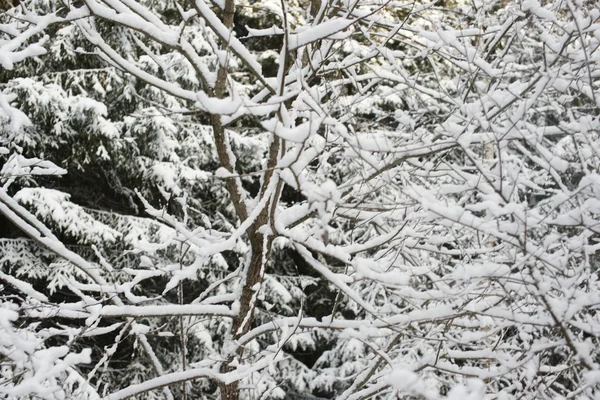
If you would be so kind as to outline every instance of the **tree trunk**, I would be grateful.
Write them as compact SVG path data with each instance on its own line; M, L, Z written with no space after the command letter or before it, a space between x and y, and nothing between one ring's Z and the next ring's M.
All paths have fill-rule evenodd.
M255 297L256 296L255 285L262 281L267 261L270 253L273 236L266 236L258 230L265 224L273 226L271 218L281 192L281 183L278 183L277 188L270 201L267 201L256 220L248 229L247 234L250 242L251 252L250 263L246 269L242 291L239 301L239 313L233 320L230 334L231 340L237 340L250 330L253 321ZM213 115L211 119L220 165L231 173L236 174L235 167L231 159L227 134L222 124L220 115ZM227 178L225 184L240 222L246 220L250 213L246 206L244 195L240 192L241 184L238 178ZM273 172L278 160L281 146L280 138L274 137L269 150L269 157L263 179L263 183L257 199L267 195L267 189L273 176ZM227 96L227 65L221 65L218 70L214 93L214 97L223 98ZM220 383L221 400L239 400L239 381L228 383ZM222 16L222 21L232 35L235 7L234 0L226 0ZM228 372L234 369L228 365L235 357L242 358L244 347L240 347L221 365L221 372ZM228 51L228 43L223 43L222 49ZM260 200L255 203L260 204Z
M277 189L272 197L271 202L267 202L254 223L249 228L247 232L251 246L251 254L250 263L247 268L239 303L239 311L237 316L233 319L231 331L231 340L237 340L249 331L252 326L254 315L256 289L255 285L262 282L266 266L270 253L274 236L267 236L258 230L265 225L272 225L273 212L281 192L281 183L278 183ZM280 148L280 142L279 138L274 138L269 153L269 159L262 186L258 198L267 195L266 190L273 175L273 168L277 162ZM220 383L221 400L239 400L239 383L235 381L228 384ZM221 372L230 372L233 368L228 365L235 357L242 359L244 348L240 346L224 363L221 367ZM247 215L248 211L242 213ZM244 209L240 204L239 208Z

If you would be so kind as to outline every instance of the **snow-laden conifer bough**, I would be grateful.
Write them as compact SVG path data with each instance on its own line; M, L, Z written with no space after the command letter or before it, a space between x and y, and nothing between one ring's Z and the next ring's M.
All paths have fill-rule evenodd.
M24 0L0 5L0 398L13 399L383 399L596 399L600 382L598 334L600 243L600 10L594 1L416 1L82 0L76 1Z

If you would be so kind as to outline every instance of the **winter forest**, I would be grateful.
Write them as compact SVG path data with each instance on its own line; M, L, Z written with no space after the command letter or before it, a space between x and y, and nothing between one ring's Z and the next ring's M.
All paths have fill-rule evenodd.
M600 4L593 0L35 0L1 0L0 5L0 399L61 400L153 400L382 399L467 400L600 399L600 163Z

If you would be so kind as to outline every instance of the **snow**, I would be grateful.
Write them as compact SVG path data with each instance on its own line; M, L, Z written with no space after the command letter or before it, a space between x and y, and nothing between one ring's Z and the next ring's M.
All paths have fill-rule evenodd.
M69 201L70 195L53 189L31 188L23 188L12 197L18 202L33 207L36 215L45 220L49 220L63 229L68 234L75 236L81 236L91 241L96 240L103 242L115 242L121 235L121 233L97 221L83 210L81 207L74 204ZM32 173L38 172L34 169ZM48 168L42 171L48 171Z
M10 103L17 97L13 94L8 94L0 93L0 109L4 115L8 117L10 121L10 128L12 132L17 132L23 128L23 127L31 125L31 121L29 119L24 113L17 109L11 106ZM0 59L2 57L0 54Z
M247 26L245 27L248 31L248 37L257 37L266 36L281 35L285 32L282 29L274 25L270 28L264 29L254 29Z
M238 97L228 98L223 99L211 98L206 95L206 93L201 91L197 93L198 99L198 103L200 107L206 111L211 114L223 114L228 115L233 114L240 108L242 104L242 100Z
M220 18L227 2L200 0L165 11L163 2L123 0L87 1L64 17L27 4L7 12L0 27L0 64L20 78L8 74L0 96L0 212L29 238L0 239L0 357L3 363L0 397L119 399L162 388L165 399L174 399L168 385L186 388L189 397L218 397L218 383L232 384L250 398L285 397L324 391L339 399L412 396L433 399L572 397L593 395L599 351L592 340L598 333L597 229L600 212L600 149L595 82L597 76L598 12L579 2L564 3L527 0L491 12L486 5L462 2L453 14L434 2L411 8L397 2L382 4L346 1L314 18L296 6L269 1L236 5L236 16L251 25L247 38L239 38ZM105 374L108 384L92 387L118 350L128 357L120 378ZM77 352L82 337L109 343L105 350ZM301 364L292 352L300 350L318 355L314 368ZM277 77L263 75L261 64L280 58ZM225 94L215 94L214 84L227 67ZM89 177L90 171L108 181L72 183L77 175ZM78 363L96 363L87 377L78 375ZM562 381L550 389L536 380L541 376ZM52 24L60 24L57 37L44 36ZM50 338L60 336L69 345L52 347ZM155 205L161 199L172 199L174 208ZM225 141L217 142L216 128L225 128ZM186 340L193 355L175 345ZM139 350L149 366L136 364ZM103 210L80 207L80 200ZM114 33L99 27L115 23ZM59 180L69 170L79 174Z
M32 285L26 282L17 279L0 271L0 278L4 281L13 286L23 293L32 298L41 302L47 302L48 298L43 294L35 290Z
M558 91L562 92L566 92L570 85L570 81L566 79L558 78L556 78L553 82L553 87L557 89Z
M220 305L213 305L191 304L189 305L164 305L142 306L123 306L115 305L102 307L98 310L98 314L104 316L128 316L133 317L166 316L175 315L173 316L196 315L215 315L232 317L235 315L228 307Z
M0 175L13 178L21 176L38 175L63 175L68 172L64 169L59 167L50 161L42 160L38 158L27 158L17 153L13 153L2 167L0 171ZM9 150L5 148L4 154L9 154Z
M297 143L301 143L305 141L319 129L320 123L318 120L305 122L295 127L291 128L284 126L280 120L276 118L274 118L261 123L264 129L286 140Z
M262 75L262 67L244 45L225 27L221 21L208 6L203 0L195 0L195 4L200 14L206 21L209 26L211 26L214 31L242 60L246 64L258 75Z
M409 391L410 393L410 388L418 384L419 379L417 375L413 372L409 370L399 368L394 370L387 376L388 384L402 391Z
M352 32L343 33L341 32L352 26L356 21L342 18L334 18L317 25L311 26L303 30L296 30L296 32L289 35L288 50L294 50L307 45L307 44L321 40L325 38L336 39L346 39Z
M42 23L34 29L31 29L24 34L22 34L9 41L5 40L0 40L0 65L7 70L13 70L15 63L19 63L27 58L38 56L46 53L46 50L43 46L49 37L45 36L40 40L37 43L31 44L22 50L17 50L18 48L27 38L42 31L46 27Z
M552 21L556 21L556 16L549 10L541 6L537 0L526 0L522 2L521 7L523 11L528 11L533 13L540 18Z

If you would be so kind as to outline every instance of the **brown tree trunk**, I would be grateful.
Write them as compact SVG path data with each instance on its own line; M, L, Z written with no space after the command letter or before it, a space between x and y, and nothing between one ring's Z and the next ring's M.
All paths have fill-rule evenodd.
M240 307L238 316L233 320L231 334L233 340L239 339L243 334L247 333L252 324L254 311L253 307L251 307L252 298L254 294L253 286L262 280L261 272L263 263L263 245L264 237L260 234L260 239L251 244L252 254L240 300ZM228 384L220 384L221 400L238 400L239 396L239 382L236 381ZM233 360L233 356L223 364L221 368L221 372L230 372L233 368L228 366L228 363ZM234 356L241 359L243 356L243 347L239 347Z
M266 203L255 222L250 226L247 232L251 246L251 254L250 263L246 270L246 274L239 302L239 311L237 316L233 319L231 331L231 339L236 340L248 332L252 326L254 315L254 307L255 285L262 282L266 266L272 246L273 236L266 236L258 230L265 225L273 225L269 215L272 216L280 195L282 184L278 183L277 189L270 202ZM261 190L258 196L265 196L267 187L273 176L273 168L277 162L280 149L280 139L274 137L269 153L269 158ZM221 400L239 400L239 383L236 381L228 384L220 383ZM235 357L242 360L244 348L240 346L221 367L221 372L228 372L232 370L228 365ZM249 214L244 210L245 215Z
M253 298L255 294L255 285L262 281L264 272L271 248L273 237L267 237L258 230L265 224L273 226L272 221L269 221L269 217L275 209L281 190L282 183L278 183L277 188L269 203L268 200L256 220L248 229L247 233L250 243L251 253L250 262L247 268L239 303L239 311L237 316L233 319L230 338L235 341L249 331L252 326L254 311ZM217 151L221 167L234 174L236 173L228 150L228 137L222 124L220 115L213 115L211 119ZM239 190L241 184L236 177L226 179L225 184L240 222L246 220L250 214L243 197ZM262 187L258 195L258 199L266 195L267 188L273 176L273 170L277 163L281 147L280 139L276 137L272 142L269 152L269 157L264 175ZM217 79L213 95L218 98L223 98L227 96L227 65L221 65L217 72ZM228 383L219 383L221 400L239 400L239 381ZM233 0L226 0L225 7L222 14L222 21L231 33L233 28L235 5ZM236 357L241 360L243 356L243 347L239 347L221 366L221 372L228 372L234 369L228 365ZM222 47L226 52L229 45L225 42Z
M20 4L20 0L0 0L0 12L8 11L10 9L16 7Z

